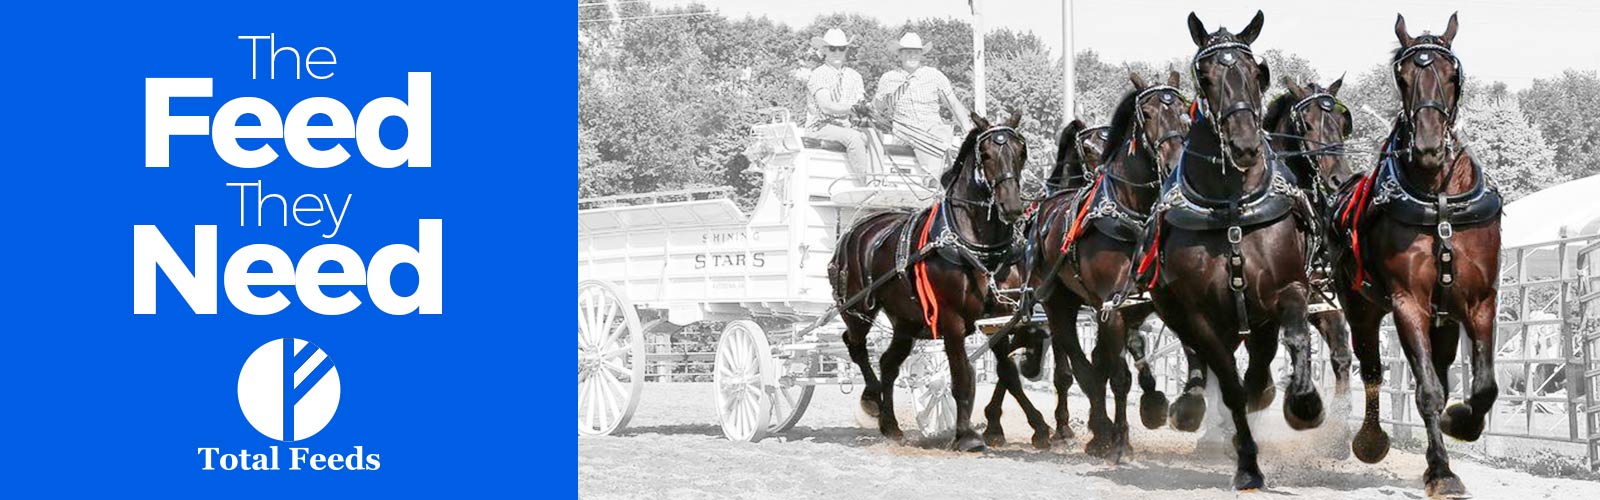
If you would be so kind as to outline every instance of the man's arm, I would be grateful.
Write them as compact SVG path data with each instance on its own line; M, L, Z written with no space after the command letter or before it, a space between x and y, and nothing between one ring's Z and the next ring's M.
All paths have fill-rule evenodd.
M940 87L940 93L946 106L955 118L963 133L972 129L973 125L969 116L970 114L967 108L965 108L955 96L952 88L947 84Z

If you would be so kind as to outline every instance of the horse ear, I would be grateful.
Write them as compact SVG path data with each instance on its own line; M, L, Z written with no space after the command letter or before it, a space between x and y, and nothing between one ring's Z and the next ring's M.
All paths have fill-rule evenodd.
M975 112L971 112L969 117L975 126L974 128L978 130L986 130L990 128L990 122Z
M1397 20L1395 26L1395 33L1402 47L1409 47L1412 43L1412 37L1409 35L1404 18L1402 14L1397 14Z
M1169 75L1168 86L1174 87L1178 87L1180 83L1180 74L1176 71L1169 68Z
M1011 112L1012 113L1007 121L1006 126L1014 129L1018 127L1020 123L1022 116L1022 112L1019 110Z
M1341 76L1331 84L1329 86L1327 90L1330 95L1337 95L1340 88L1341 88L1344 76L1342 73Z
M1131 82L1134 86L1135 90L1142 91L1149 87L1149 86L1142 76L1135 72L1130 70L1129 77Z
M1193 41L1197 47L1205 47L1209 33L1201 21L1193 11L1188 18L1188 27Z
M1284 87L1297 97L1305 96L1307 94L1307 90L1303 87L1294 82L1292 78L1285 76L1280 80Z
M1253 43L1259 35L1264 21L1264 14L1259 9L1250 22L1237 36L1239 40L1247 45Z
M1258 63L1258 84L1263 91L1270 86L1270 70L1267 62L1263 61Z
M1457 32L1458 25L1457 20L1457 13L1453 13L1448 22L1447 27L1444 33L1440 38L1444 45L1450 46Z

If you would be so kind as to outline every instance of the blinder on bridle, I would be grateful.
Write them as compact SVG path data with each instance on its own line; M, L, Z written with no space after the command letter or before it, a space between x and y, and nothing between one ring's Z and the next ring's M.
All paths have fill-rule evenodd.
M1296 102L1290 109L1292 119L1295 126L1300 128L1300 133L1302 137L1310 130L1310 125L1305 116L1305 110L1314 105L1325 112L1332 113L1337 113L1344 117L1344 123L1341 132L1341 138L1349 136L1353 130L1353 117L1348 108L1334 96L1326 92L1315 92ZM1343 144L1342 140L1337 144Z
M1452 49L1442 43L1438 36L1424 35L1416 38L1419 42L1400 51L1393 61L1393 73L1397 85L1403 85L1401 74L1403 66L1409 61L1420 69L1432 70L1436 76L1439 70L1434 64L1441 58L1447 58L1456 70L1453 79L1455 87L1450 105L1434 100L1426 100L1419 103L1414 103L1414 107L1405 110L1403 117L1410 123L1415 123L1415 115L1426 109L1434 109L1445 116L1447 126L1454 126L1462 92L1463 72L1461 62ZM1441 85L1441 79L1435 78L1435 85ZM1402 99L1410 97L1408 93L1402 92Z
M1027 142L1018 131L1004 125L996 125L979 133L978 139L974 139L973 150L973 182L982 185L989 196L994 196L995 188L1006 181L1013 183L1021 183L1021 176L1016 175L1016 171L1007 170L1000 170L1000 178L990 179L984 172L984 141L1010 149L1010 143L1015 143L1025 147ZM989 200L986 204L994 204L994 200Z
M1157 159L1159 164L1163 159L1160 153L1159 146L1170 140L1181 140L1186 137L1187 131L1173 130L1153 139L1147 136L1151 129L1146 124L1147 119L1142 106L1146 99L1153 97L1160 100L1163 104L1186 103L1177 88L1169 85L1154 85L1141 91L1135 96L1134 117L1140 135L1145 135L1143 147L1150 156Z

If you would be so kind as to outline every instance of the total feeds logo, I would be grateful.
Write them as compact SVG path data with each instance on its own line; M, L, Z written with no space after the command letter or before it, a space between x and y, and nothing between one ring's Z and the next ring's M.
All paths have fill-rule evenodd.
M331 357L315 344L298 338L283 338L270 341L257 348L245 361L239 375L237 390L239 406L248 423L265 437L284 442L295 442L309 439L329 424L337 410L341 393L339 374ZM287 470L377 470L381 466L379 453L366 454L363 446L357 445L352 454L322 454L305 447L288 447ZM280 447L275 445L266 452L257 454L243 448L236 453L224 453L217 447L202 447L196 452L203 457L202 470L281 470Z

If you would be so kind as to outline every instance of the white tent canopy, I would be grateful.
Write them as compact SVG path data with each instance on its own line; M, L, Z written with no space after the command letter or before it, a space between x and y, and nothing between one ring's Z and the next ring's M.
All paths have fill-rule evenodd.
M1512 247L1550 241L1561 237L1561 228L1567 228L1567 237L1594 234L1600 229L1600 174L1566 182L1526 196L1506 205L1502 226L1502 247Z

